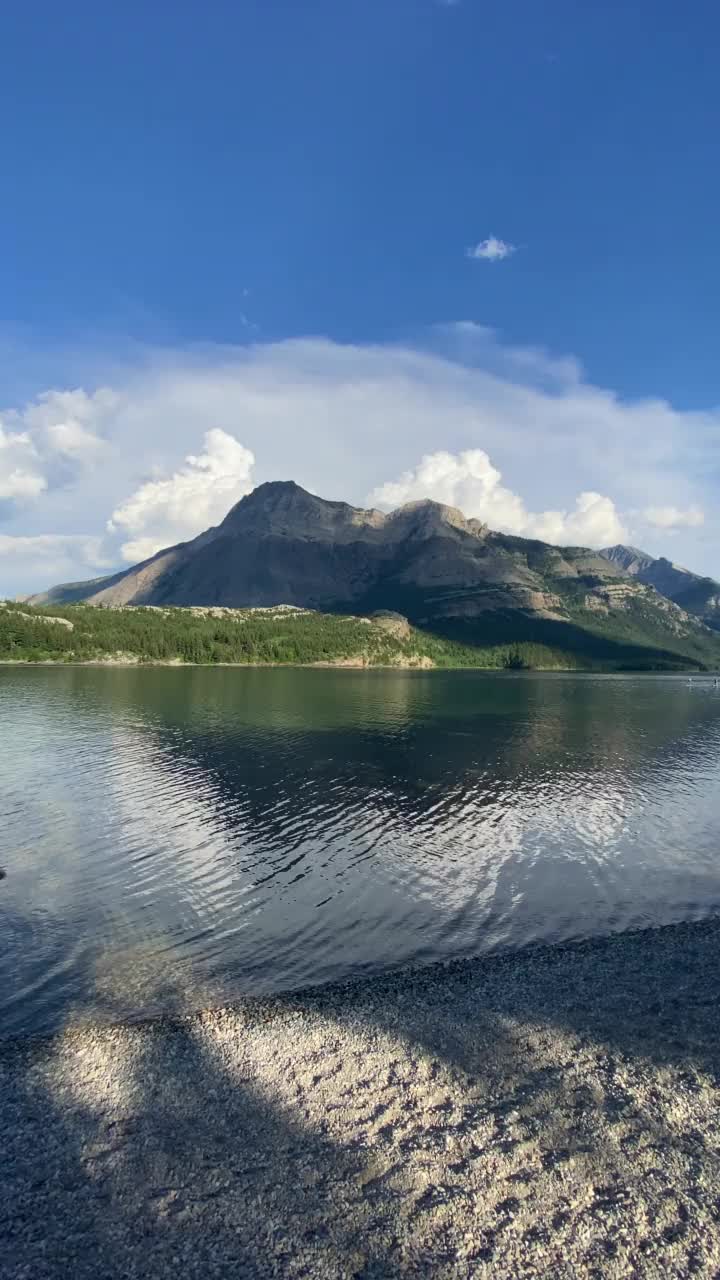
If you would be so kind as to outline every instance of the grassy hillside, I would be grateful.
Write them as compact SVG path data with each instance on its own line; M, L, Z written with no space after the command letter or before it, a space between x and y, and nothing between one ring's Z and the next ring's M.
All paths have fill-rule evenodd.
M698 644L698 653L680 653L665 645L654 647L641 632L639 622L622 615L618 622L602 618L581 621L558 623L513 612L486 614L481 621L446 623L442 630L411 627L395 618L373 619L297 610L197 610L177 608L102 608L80 604L41 607L9 602L0 606L0 661L57 662L119 661L200 663L295 664L329 663L367 665L462 667L493 669L678 669L711 666L715 648Z

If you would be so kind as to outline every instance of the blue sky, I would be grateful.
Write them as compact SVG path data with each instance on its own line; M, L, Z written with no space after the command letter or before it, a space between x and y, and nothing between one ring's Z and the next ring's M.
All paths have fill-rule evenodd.
M517 532L592 541L616 531L720 576L714 508L718 492L720 255L717 246L720 11L713 4L646 0L598 5L514 0L492 7L475 0L156 0L36 2L6 6L0 19L0 105L6 126L0 145L0 592L40 586L54 574L86 576L163 540L194 533L256 480L292 473L328 496L388 502L421 493L458 500ZM503 258L467 255L492 237L512 248Z

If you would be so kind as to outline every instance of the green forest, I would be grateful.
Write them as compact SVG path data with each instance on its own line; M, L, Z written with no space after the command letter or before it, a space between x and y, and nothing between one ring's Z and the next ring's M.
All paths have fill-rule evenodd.
M521 615L492 615L471 624L439 625L431 631L411 626L401 616L388 613L370 618L288 609L211 609L93 606L84 604L35 606L9 601L0 605L0 662L110 662L274 665L279 664L336 664L452 668L567 670L678 669L705 665L699 657L641 645L634 630L610 638L572 625L524 620Z
M430 633L389 618L368 619L307 611L251 610L202 611L183 608L111 607L76 605L36 607L9 601L0 606L0 662L52 662L135 661L145 663L172 662L206 664L231 663L261 665L279 664L350 663L373 666L477 667L491 669L575 669L584 664L576 657L544 644L503 642L481 645Z

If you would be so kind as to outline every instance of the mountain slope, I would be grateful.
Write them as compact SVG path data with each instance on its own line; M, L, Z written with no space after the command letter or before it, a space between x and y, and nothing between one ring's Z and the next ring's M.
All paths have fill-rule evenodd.
M655 558L633 547L619 544L604 550L600 553L624 572L644 584L650 586L688 612L701 619L710 627L720 631L720 583L708 577L702 577L662 557Z
M461 643L483 647L524 643L581 656L585 665L655 667L720 665L720 641L698 620L604 556L584 548L564 548L492 532L478 520L466 519L460 511L431 501L412 503L388 514L319 499L290 481L262 485L233 507L221 524L191 541L165 550L139 565L103 580L57 587L31 602L56 605L81 600L100 605L209 606L241 607L286 604L333 613L366 614L379 609L399 610L416 626Z

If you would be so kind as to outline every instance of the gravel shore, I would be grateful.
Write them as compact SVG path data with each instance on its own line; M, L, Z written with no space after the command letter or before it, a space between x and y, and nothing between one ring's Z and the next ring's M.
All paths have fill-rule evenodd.
M170 1022L65 1031L49 1039L7 1043L0 1050L0 1273L5 1280L162 1277L488 1277L675 1277L720 1275L720 921L446 966L238 1005Z

